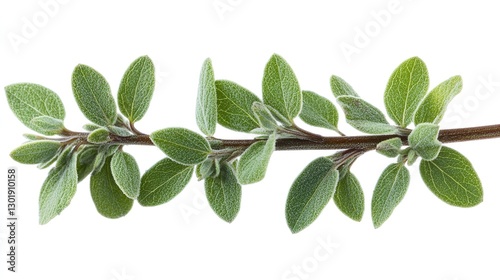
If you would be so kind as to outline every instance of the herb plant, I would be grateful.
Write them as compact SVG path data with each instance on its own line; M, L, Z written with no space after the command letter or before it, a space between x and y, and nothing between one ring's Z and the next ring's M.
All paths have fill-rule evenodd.
M376 228L383 224L402 200L410 184L410 173L406 166L420 161L420 175L427 186L438 198L453 206L471 207L480 203L484 197L481 182L466 156L442 144L454 142L500 137L500 125L440 130L439 124L449 102L463 89L461 76L454 76L429 91L428 71L423 61L415 56L405 61L390 76L384 95L385 108L391 123L382 111L361 98L347 82L335 75L330 79L332 93L343 112L347 123L358 130L371 135L347 136L338 129L339 114L333 103L328 99L311 91L302 90L290 65L281 56L274 54L265 67L262 88L262 99L237 83L226 80L216 80L210 58L204 61L201 71L196 106L196 123L204 136L189 129L177 127L160 129L148 135L139 131L135 126L144 116L151 102L155 83L153 62L146 55L135 60L125 72L117 94L117 106L106 79L98 72L87 65L78 65L71 76L74 96L81 111L91 123L83 126L85 132L76 132L64 127L65 109L58 95L49 89L37 84L22 83L5 86L9 106L23 124L39 134L26 134L29 141L12 151L11 157L20 163L37 164L39 168L52 167L42 186L39 199L39 222L45 225L69 205L79 182L89 175L91 196L99 213L108 218L122 217L130 211L135 200L143 206L155 206L168 202L183 190L194 175L204 182L207 200L214 212L227 223L234 220L240 208L242 185L256 183L263 179L273 152L283 150L339 150L333 154L328 153L310 162L292 183L285 206L286 222L293 233L303 230L317 218L327 203L335 203L344 214L358 222L364 214L364 194L359 182L350 169L357 159L365 153L373 150L395 160L382 173L374 188L371 204L371 218ZM166 156L141 175L136 160L123 149L128 145L156 145ZM244 140L217 139L215 135L217 123L232 130L254 135ZM311 126L329 129L338 136L322 136L299 127L295 122L298 117Z

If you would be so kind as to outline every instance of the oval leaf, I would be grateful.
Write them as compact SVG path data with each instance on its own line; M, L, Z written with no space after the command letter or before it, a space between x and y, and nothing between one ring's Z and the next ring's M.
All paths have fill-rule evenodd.
M27 164L37 164L49 161L56 155L61 146L60 142L54 141L44 140L35 141L26 143L17 148L10 153L10 156L16 161L20 163Z
M106 126L114 124L117 118L116 105L111 92L109 85L103 76L91 67L79 64L75 69L72 76L72 85L75 98L80 109L87 119L101 126Z
M259 123L253 113L252 108L252 103L260 101L258 97L243 87L233 82L224 80L217 80L215 83L217 91L217 119L218 123L225 127L236 131L249 132L254 129L259 127Z
M270 59L265 68L262 86L264 103L273 107L290 121L292 121L300 112L302 104L302 95L298 81L293 71L286 61L281 56L274 54Z
M117 151L112 157L110 165L111 165L111 170L114 180L119 187L122 192L129 198L134 199L138 197L139 195L141 181L140 175L140 171L138 165L135 160L134 157L127 153L122 151Z
M27 127L39 133L45 134L45 130L40 128L36 123L31 123L34 118L46 116L63 121L65 117L65 112L63 104L58 95L49 89L37 84L23 83L6 86L5 89L8 102L11 109L19 120ZM54 134L46 134L50 136Z
M388 157L395 157L399 155L400 153L401 148L403 144L401 139L399 137L395 137L380 142L377 144L376 149L377 152Z
M273 152L275 148L276 135L273 132L266 141L259 141L254 143L248 148L245 151L241 156L237 166L237 171L238 181L242 184L250 184L255 183L263 179L265 175L269 161Z
M471 164L467 158L458 152L448 147L443 146L437 158L431 161L421 161L420 166L420 173L423 180L432 192L439 198L450 205L462 207L472 207L483 201L483 192L480 180Z
M364 196L363 191L359 182L355 176L351 172L347 171L347 173L340 179L338 183L334 194L333 199L340 211L350 218L356 221L361 221L364 211Z
M403 198L408 188L410 180L410 175L408 169L402 164L395 163L388 166L383 172L379 178L373 193L371 206L372 214L372 220L375 228L379 227L389 218L393 211Z
M97 157L98 151L97 147L90 146L84 148L78 153L77 164L78 182L80 182L88 176L94 169L94 161Z
M53 135L60 134L64 129L63 121L62 120L47 116L40 116L32 119L31 122L33 126L35 131L39 132L45 135Z
M438 155L440 151L442 144L441 142L437 140L439 133L439 126L435 124L427 123L418 124L408 137L408 142L410 147L424 160L431 160L435 159Z
M137 200L142 206L156 206L168 202L183 190L191 178L193 173L193 166L188 166L177 163L168 158L165 158L157 163L148 170L146 171L141 180L141 187L139 196Z
M118 106L123 115L128 118L131 123L133 123L141 119L145 114L150 104L155 86L155 71L153 63L148 56L142 56L135 60L126 71L122 79L118 92Z
M76 160L77 156L74 152L69 160L63 165L55 166L57 167L51 169L47 177L42 186L39 198L39 224L45 224L58 215L69 205L76 191L78 177L76 167Z
M153 132L150 137L154 144L159 148L167 155L174 160L182 164L193 165L203 162L211 151L208 141L200 135L187 129L181 128L167 128Z
M109 131L105 128L101 127L89 133L89 134L87 137L87 141L91 143L98 144L100 144L108 142L110 139L109 135Z
M202 68L200 75L199 81L198 94L196 104L196 118L197 124L200 129L205 135L212 136L215 132L217 120L217 95L214 74L211 61L208 57L204 62Z
M429 81L428 72L425 64L419 57L414 57L405 61L400 65L396 69L392 74L387 85L384 96L384 102L389 116L400 126L404 128L410 124L413 119L417 107L427 92L429 85Z
M330 84L332 92L336 98L340 97L341 96L349 96L358 97L358 95L348 83L338 76L332 75L330 80Z
M111 169L111 157L108 157L100 171L93 174L90 178L90 187L91 195L98 212L105 217L110 218L118 218L126 215L131 209L133 204L133 200L125 196L114 180Z
M220 172L218 176L214 178L210 177L205 179L205 190L208 201L211 207L217 215L225 221L229 223L233 221L239 212L241 200L241 186L238 181L231 166L226 161L220 165Z
M295 180L289 192L286 203L286 217L288 225L292 233L297 233L308 226L318 217L320 213L333 196L338 180L339 171L334 168L334 162L324 156L311 162Z
M443 82L430 91L419 106L415 114L414 119L414 123L418 124L426 122L438 124L442 119L448 105L451 101L462 89L462 78L459 76L454 76L449 79Z
M313 92L309 91L302 91L303 99L303 104L301 112L299 116L304 122L313 126L321 127L333 130L338 131L337 127L338 123L338 113L334 105L327 99Z
M260 128L261 129L265 131L273 133L272 132L274 131L279 127L277 123L275 118L266 105L260 102L254 102L252 105L251 109L259 124ZM257 130L252 130L255 131Z
M358 97L348 96L341 96L336 99L344 111L347 123L362 132L373 134L392 134L397 132L396 128L388 123L382 112L372 105Z

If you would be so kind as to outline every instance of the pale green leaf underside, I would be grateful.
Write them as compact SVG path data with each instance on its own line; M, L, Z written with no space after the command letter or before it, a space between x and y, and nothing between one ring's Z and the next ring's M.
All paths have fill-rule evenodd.
M332 199L333 194L338 181L339 172L334 167L333 161L324 157L320 157L309 164L294 181L288 195L286 203L286 219L289 227L293 234L302 230L311 224L319 215L328 202Z
M31 120L31 124L33 125L35 131L45 135L53 135L60 134L64 129L64 125L62 120L58 119L48 116L38 116L40 117L36 117Z
M94 162L97 156L98 152L98 148L96 147L86 147L79 151L77 160L77 164L78 182L82 181L84 179L93 171L94 167Z
M113 125L116 120L117 115L115 102L111 93L110 86L102 75L92 68L88 66L79 64L74 70L72 77L72 82L73 92L78 105L85 117L96 124L103 126Z
M372 216L372 220L375 228L380 227L391 215L396 207L402 200L408 188L410 180L410 175L408 170L404 165L395 163L388 166L382 173L377 183L373 193L371 206Z
M118 218L126 215L131 209L133 205L133 200L127 197L122 191L116 183L113 177L111 169L111 158L108 157L100 171L91 175L90 180L90 189L92 198L98 212L105 217L110 218Z
M211 61L208 57L204 62L202 68L200 75L199 82L198 93L196 103L196 118L197 124L200 129L205 135L212 136L215 132L217 120L217 95L214 74Z
M42 163L48 161L54 157L57 153L61 146L59 142L55 141L45 140L36 140L38 141L28 142L22 145L11 152L10 155L13 159L20 163L27 164L35 164Z
M439 126L435 124L429 123L419 123L415 128L408 137L408 142L410 147L424 160L431 160L435 159L438 155L440 151L442 144L437 140L439 133Z
M168 158L165 158L157 163L148 170L146 171L141 180L141 187L139 196L137 200L142 206L156 206L168 202L183 190L188 183L193 173L193 166L188 166L180 164Z
M378 143L376 147L376 151L379 153L388 157L394 157L398 156L403 143L402 144L402 140L398 137L394 137L383 141Z
M150 137L154 144L159 148L167 155L174 160L182 164L193 165L203 162L211 151L208 141L200 135L194 132L184 128L167 128L153 132Z
M145 114L150 104L154 90L155 82L155 71L153 63L148 56L142 56L135 60L126 71L122 79L118 92L118 106L123 115L129 119L131 123L133 123L141 119Z
M462 207L472 207L482 202L483 198L483 192L481 182L470 161L464 156L458 152L448 147L443 146L437 158L431 161L421 161L420 166L420 173L424 182L435 195L442 200L450 205Z
M321 127L333 130L338 131L337 127L338 123L338 113L335 107L328 99L321 96L313 92L309 91L302 91L303 99L303 104L302 109L299 116L304 122L313 126Z
M44 130L39 130L37 125L31 122L33 119L38 117L45 116L63 121L65 117L65 112L63 104L58 95L49 89L37 84L24 83L8 85L5 89L8 102L11 109L18 119L27 127L37 132L44 134Z
M346 81L339 77L338 76L332 75L330 80L330 84L332 92L336 98L340 97L341 96L346 96L359 97L357 93L354 90Z
M114 179L116 183L119 187L122 192L129 198L134 199L138 197L139 195L141 181L140 171L138 165L133 156L127 153L122 151L117 151L112 157L110 165L112 174Z
M399 126L404 127L408 126L413 119L416 109L428 90L429 82L428 72L425 64L419 57L413 57L400 64L392 74L387 85L384 96L384 101L386 109L389 115Z
M78 175L77 176L76 163L77 155L73 154L65 164L51 169L41 188L39 199L39 220L40 224L45 224L61 213L70 203L76 191Z
M237 166L237 174L239 183L244 184L250 184L255 183L261 180L265 177L266 170L272 154L275 148L276 136L273 132L266 141L260 141L256 142L249 147L245 151L241 156Z
M238 181L231 166L226 162L221 164L220 168L220 172L218 176L214 178L210 177L205 179L205 188L207 199L211 207L218 216L227 222L232 222L239 212L241 200L241 186Z
M454 76L443 82L430 91L418 107L414 117L414 123L418 124L426 122L438 124L442 119L445 113L446 109L448 105L451 101L462 89L462 78L459 76Z
M225 127L236 131L249 132L254 129L259 127L259 123L253 113L252 108L252 104L255 102L260 102L259 98L245 88L233 82L225 80L217 80L215 83L217 91L217 119L218 123Z
M109 131L105 128L101 127L89 133L89 134L87 137L87 141L91 143L100 144L107 142L110 140L109 135Z
M344 95L337 98L337 101L344 111L347 123L359 130L366 133L375 134L389 134L396 133L397 129L391 125L390 125L381 111L369 103L358 97Z
M285 117L291 122L300 112L302 104L302 97L300 87L297 79L291 67L281 56L274 54L268 62L265 68L263 82L262 81L263 99L264 103L271 106L281 113Z
M359 182L355 176L349 171L339 180L334 194L333 199L340 211L350 218L356 221L361 221L364 211L364 196L363 191Z

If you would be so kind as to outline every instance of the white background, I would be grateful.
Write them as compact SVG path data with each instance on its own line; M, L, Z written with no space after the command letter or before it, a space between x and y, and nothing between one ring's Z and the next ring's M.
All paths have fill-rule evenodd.
M237 0L175 1L31 1L1 1L0 8L1 48L0 86L21 82L39 83L57 92L67 108L66 126L77 131L86 121L73 100L70 79L73 68L80 63L92 66L105 76L116 94L122 73L136 57L147 54L155 62L157 77L156 91L149 112L136 126L147 133L164 127L181 126L196 130L194 113L199 71L205 57L212 57L216 78L233 80L260 95L263 68L273 52L282 55L294 69L303 89L309 89L333 99L329 86L329 75L336 74L348 81L362 97L383 109L382 97L388 77L396 66L409 57L420 56L428 65L432 87L453 75L460 74L464 80L464 90L453 102L441 126L449 128L499 123L500 82L500 23L497 1L369 1L255 1ZM353 222L338 211L332 202L327 206L314 224L298 234L292 235L286 225L284 210L288 189L295 177L313 158L333 152L276 152L271 161L266 178L257 184L244 186L240 213L232 224L225 223L214 214L203 197L203 185L194 179L177 198L159 207L143 208L136 203L128 216L117 220L104 219L97 213L91 199L87 179L80 184L71 205L47 225L38 226L38 192L48 171L14 162L7 154L23 141L22 134L28 132L10 111L3 95L0 100L2 138L0 158L5 182L1 192L1 218L6 215L6 175L8 166L17 166L19 175L18 204L18 274L7 272L5 261L0 266L0 279L104 279L108 280L175 279L435 279L443 280L500 279L500 194L497 156L500 139L450 145L467 156L475 166L484 186L484 203L470 209L452 208L434 197L419 178L418 165L410 167L412 181L406 197L381 229L374 230L369 216L371 194L379 174L391 160L373 153L365 154L352 168L365 189L366 209L362 223ZM126 147L127 151L135 155L143 172L162 157L162 152L152 147ZM0 249L5 260L7 229L2 218ZM218 128L216 136L228 138L249 137ZM349 134L360 134L347 126L342 117L339 128Z

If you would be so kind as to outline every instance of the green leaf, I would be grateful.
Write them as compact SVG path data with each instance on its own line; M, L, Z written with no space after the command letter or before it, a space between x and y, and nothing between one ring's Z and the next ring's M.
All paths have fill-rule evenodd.
M167 155L174 160L182 164L193 165L203 162L208 156L211 151L208 141L200 135L187 129L181 128L167 128L153 132L150 137L154 144L159 148Z
M355 176L348 170L347 173L339 179L333 198L333 199L340 211L350 218L356 221L361 221L364 211L364 196L363 191L359 182Z
M259 98L245 88L233 82L225 80L216 80L215 84L217 92L217 119L218 123L227 128L237 131L248 132L259 127L259 123L253 113L252 108L252 104L255 102L260 102Z
M42 186L39 198L39 224L46 224L56 216L60 214L70 203L76 191L78 177L76 167L76 160L77 156L74 152L65 165L57 166L51 169L47 177Z
M133 123L143 118L151 102L155 84L155 71L153 63L148 56L142 56L135 60L126 71L122 79L118 92L118 106L123 115L128 118L131 123Z
M275 131L278 127L278 125L272 113L270 112L268 107L264 104L260 102L254 102L251 108L253 113L257 120L260 127L261 128L271 133Z
M448 147L443 146L437 158L431 161L421 161L420 166L420 173L423 180L432 192L439 198L450 205L462 207L472 207L483 201L483 192L480 180L470 162L467 158L458 152Z
M273 107L289 120L292 121L300 112L302 104L302 95L298 81L292 69L284 59L275 53L270 59L265 68L262 86L263 86L263 97L264 103Z
M32 119L31 122L33 126L35 129L34 130L45 135L53 135L60 134L64 129L63 121L62 120L47 116L40 116Z
M304 122L313 126L321 127L333 130L338 131L337 124L338 126L338 113L334 105L327 99L313 92L309 91L302 91L303 99L303 104L301 112L299 116Z
M393 211L403 198L408 188L410 180L410 175L408 169L403 164L395 163L388 166L383 172L379 178L373 193L371 206L372 216L372 220L375 228L379 227L389 218Z
M373 134L392 134L397 132L396 128L388 123L382 112L372 105L360 98L351 96L344 95L337 98L337 101L344 111L347 123L362 132Z
M435 159L438 155L440 151L442 144L441 142L437 140L439 133L439 126L435 124L427 123L418 124L408 137L408 141L409 145L422 159L427 161Z
M399 137L395 137L383 141L377 144L376 149L377 152L388 157L396 157L399 155L401 147L402 147L402 141Z
M211 60L208 58L204 61L200 75L199 81L198 94L196 104L196 118L197 124L200 129L205 135L212 136L215 132L217 120L217 94L214 73L212 66Z
M417 107L427 92L429 85L429 81L428 72L425 64L419 57L414 57L405 61L400 65L396 69L392 74L387 85L384 96L384 102L389 116L400 126L404 128L410 124L413 119Z
M225 221L229 223L233 221L239 212L241 200L241 186L238 181L231 166L226 161L220 165L220 172L218 176L214 178L210 177L205 180L205 190L208 201L211 207L217 215Z
M358 95L348 83L338 76L332 75L330 80L330 84L332 92L336 98L340 97L341 96L346 96L359 97Z
M287 127L291 127L292 125L292 121L289 120L284 116L277 110L271 106L269 105L263 105L266 106L269 111L276 121L280 122L283 126Z
M334 162L328 158L320 157L309 164L295 180L289 192L286 203L286 217L288 225L293 234L302 230L311 224L319 215L328 202L332 197L338 181L339 172L334 167Z
M86 118L98 125L104 126L113 125L117 119L116 105L112 95L111 94L110 86L102 75L92 68L88 66L79 64L75 69L72 76L72 85L75 98L80 109Z
M266 170L270 159L273 152L275 148L276 136L275 132L268 137L267 141L258 141L254 143L249 147L245 151L241 156L237 166L237 171L238 181L242 184L250 184L255 183L261 180L265 177Z
M109 131L105 128L101 127L91 132L87 137L87 141L91 143L98 144L100 144L108 142L110 139L109 135Z
M125 137L126 136L130 136L133 134L127 129L122 127L114 126L108 126L107 129L112 133L116 135Z
M454 76L443 82L430 91L418 107L414 117L414 123L418 124L426 122L438 124L442 119L448 105L451 101L462 89L462 78L459 76Z
M141 180L141 187L138 202L144 206L156 206L168 202L183 190L188 183L192 176L193 170L193 166L188 166L177 163L168 158L165 158L157 163L148 170L146 171Z
M122 192L129 198L134 199L138 197L139 195L141 180L140 171L138 165L135 160L133 156L127 153L122 151L118 151L113 155L110 163L112 176Z
M16 161L20 163L27 164L36 164L46 162L53 158L58 152L61 146L59 142L55 141L45 140L40 140L36 141L28 142L13 150L9 155Z
M131 209L133 205L133 200L127 197L121 190L114 180L111 169L111 158L108 157L100 171L93 174L90 178L90 189L92 198L98 212L105 217L114 219L115 218L119 218L126 215Z
M83 148L83 150L79 151L77 159L77 164L78 182L80 182L88 176L94 169L94 161L97 155L98 151L99 150L95 147L90 147L92 146Z
M38 117L45 116L63 121L65 117L65 112L63 104L58 95L49 89L37 84L23 83L6 86L5 89L8 102L11 109L19 120L27 127L44 135L44 129L40 130L36 123L32 123L33 119Z
M215 177L219 176L220 170L220 159L213 158L209 158L200 164L196 166L195 172L198 180L203 180L209 177Z
M89 124L87 124L83 125L83 129L90 132L100 128L103 126L96 125L91 123Z

